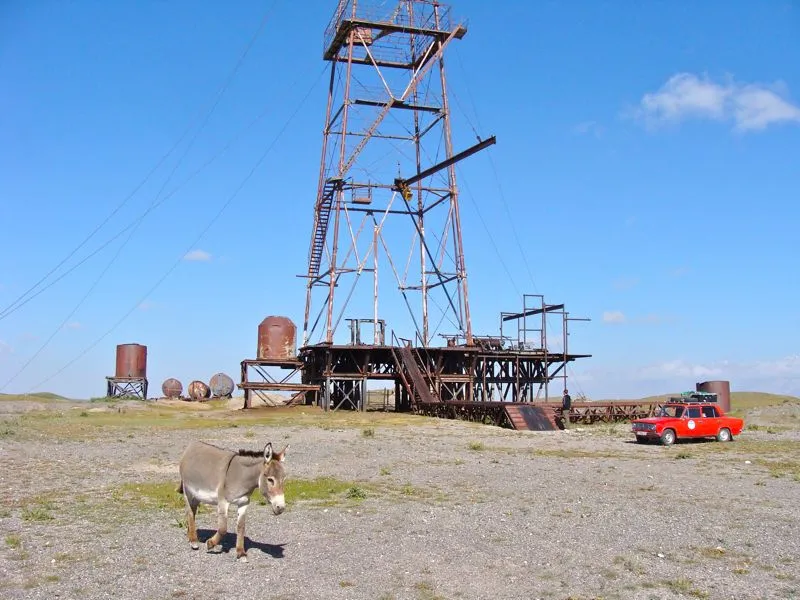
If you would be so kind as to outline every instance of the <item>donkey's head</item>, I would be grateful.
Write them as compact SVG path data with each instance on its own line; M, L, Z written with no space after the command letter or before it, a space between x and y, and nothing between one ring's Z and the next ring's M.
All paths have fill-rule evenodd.
M285 472L283 464L288 445L280 452L273 452L272 443L267 443L264 450L264 459L265 459L259 479L259 488L262 494L270 503L274 514L279 515L285 510L285 501L284 490Z

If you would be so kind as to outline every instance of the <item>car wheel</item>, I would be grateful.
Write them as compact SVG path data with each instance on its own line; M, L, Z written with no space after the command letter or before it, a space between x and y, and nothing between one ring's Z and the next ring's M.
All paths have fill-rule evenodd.
M717 434L716 438L718 442L726 442L731 441L732 437L730 430L726 428L722 428Z
M676 440L675 432L671 429L666 429L662 434L661 439L661 443L665 446L669 446L673 444Z

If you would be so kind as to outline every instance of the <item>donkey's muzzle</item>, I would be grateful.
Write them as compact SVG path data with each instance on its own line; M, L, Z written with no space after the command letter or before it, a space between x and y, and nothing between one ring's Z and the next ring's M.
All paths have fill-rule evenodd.
M284 512L285 508L285 498L283 494L270 499L270 504L275 515L279 515Z

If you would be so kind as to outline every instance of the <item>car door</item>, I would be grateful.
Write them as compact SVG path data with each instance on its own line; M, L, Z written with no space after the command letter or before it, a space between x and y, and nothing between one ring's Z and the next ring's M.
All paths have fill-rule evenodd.
M703 435L702 430L704 420L701 415L701 410L699 406L689 406L685 412L686 420L686 437L698 437Z
M716 436L719 428L719 418L716 406L708 404L700 407L702 416L698 423L698 431L700 435L707 436Z

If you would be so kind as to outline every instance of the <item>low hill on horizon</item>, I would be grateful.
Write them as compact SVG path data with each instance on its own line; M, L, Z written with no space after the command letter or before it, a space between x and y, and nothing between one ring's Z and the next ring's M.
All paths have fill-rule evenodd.
M12 394L0 393L0 401L26 401L24 400L43 402L48 402L71 401L71 399L52 392L35 392L37 393L23 394Z

